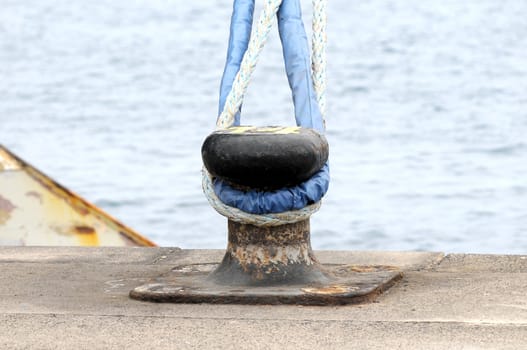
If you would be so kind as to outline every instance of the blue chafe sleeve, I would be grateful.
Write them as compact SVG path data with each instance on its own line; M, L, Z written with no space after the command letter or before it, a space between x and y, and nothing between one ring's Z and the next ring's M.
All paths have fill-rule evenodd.
M278 12L278 26L283 49L283 53L288 80L292 93L297 126L314 129L321 133L325 132L323 119L316 100L311 74L310 55L306 32L302 20L300 0L283 0ZM277 213L292 210L300 209L308 205L319 201L327 191L330 179L328 163L309 180L294 187L281 189L276 191L241 191L233 188L220 179L214 179L215 192L222 202L228 205L253 214ZM252 25L254 9L254 0L235 0L230 30L230 35L227 59L220 89L219 114L223 109L227 96L232 87L236 75L239 70L243 56L248 46ZM234 125L240 125L240 111L235 117Z
M324 127L323 118L319 109L314 90L311 73L310 52L306 33L304 28L301 11L300 0L284 0L281 5L278 12L278 27L283 49L283 54L288 81L291 89L294 104L295 116L297 126L314 129L320 133L324 133Z
M214 181L214 189L217 196L223 203L249 213L256 214L278 213L293 210L301 209L320 200L327 191L329 186L329 165L325 164L323 168L308 180L294 187L288 188L284 188L274 191L256 191L258 190L245 191L239 190L232 187L222 180L216 178Z
M243 56L248 46L252 27L254 8L254 0L234 0L233 11L231 19L230 33L227 57L223 75L220 87L220 92L219 109L218 116L222 112L228 95L231 89L236 75L239 71ZM240 125L240 111L235 116L234 125Z

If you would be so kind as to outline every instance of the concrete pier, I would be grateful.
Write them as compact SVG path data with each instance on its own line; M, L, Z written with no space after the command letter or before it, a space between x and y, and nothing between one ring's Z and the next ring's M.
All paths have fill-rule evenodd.
M221 250L183 250L176 248L0 248L0 349L53 349L58 348L97 349L143 349L147 348L204 349L409 349L527 349L527 256L472 255L410 252L342 252L316 251L322 263L396 266L404 270L404 278L372 304L323 307L184 304L156 304L131 300L128 295L129 290L179 265L219 262L225 252Z

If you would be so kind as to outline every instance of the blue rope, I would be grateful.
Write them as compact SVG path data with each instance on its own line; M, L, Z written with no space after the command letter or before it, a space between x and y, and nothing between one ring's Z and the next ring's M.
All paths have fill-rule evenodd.
M307 37L302 19L300 0L283 0L278 11L278 27L283 49L283 54L289 85L291 89L295 112L296 125L307 128L311 128L321 133L325 132L323 117L318 105L311 75L310 52ZM233 188L219 178L214 180L214 192L223 203L249 213L258 214L276 213L300 209L319 201L327 191L330 179L328 163L322 169L306 182L291 188L285 188L275 191L241 191ZM248 46L252 25L254 9L254 0L234 0L231 22L229 44L226 63L220 88L219 111L223 111L226 99L232 87L236 75L240 68L243 56ZM241 119L241 114L239 110L235 117L234 125L240 125Z

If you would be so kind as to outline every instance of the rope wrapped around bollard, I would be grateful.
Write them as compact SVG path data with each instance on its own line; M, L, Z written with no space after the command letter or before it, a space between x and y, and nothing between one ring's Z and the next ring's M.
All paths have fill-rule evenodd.
M295 117L298 126L313 129L323 134L325 130L325 122L322 114L325 109L326 65L325 53L326 49L326 0L314 0L313 23L312 66L309 65L309 50L306 36L302 24L300 5L299 0L267 0L257 23L251 31L252 16L254 8L254 0L235 0L227 60L220 90L220 113L216 124L217 130L224 130L240 124L240 110L246 90L270 31L275 15L277 15L280 36L282 40L286 68L295 106ZM220 178L211 178L210 169L203 168L203 187L205 195L214 209L231 220L258 226L273 226L305 220L320 208L320 200L327 190L329 183L329 165L321 165L314 177L294 186L270 191L246 188L242 191L231 187L232 183L227 182ZM264 203L274 203L271 210L267 209Z
M221 263L199 263L174 267L170 272L130 292L131 298L158 302L327 305L357 303L371 300L402 277L396 268L384 266L361 267L338 264L321 265L312 251L310 239L310 216L320 208L320 201L329 187L329 146L324 136L325 86L326 0L314 0L312 65L310 65L308 42L302 22L300 0L266 0L262 13L252 29L254 0L235 0L231 26L228 54L220 91L220 114L217 120L215 132L208 136L202 146L203 170L203 189L211 205L221 214L228 218L228 246ZM240 111L244 95L276 14L289 84L292 91L297 127L258 127L240 126Z

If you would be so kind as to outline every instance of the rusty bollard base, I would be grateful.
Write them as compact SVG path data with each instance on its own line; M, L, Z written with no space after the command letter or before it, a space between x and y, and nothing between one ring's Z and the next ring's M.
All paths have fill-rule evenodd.
M225 255L221 263L199 264L178 266L147 284L136 288L129 293L132 298L145 301L181 303L262 304L330 305L341 304L351 304L371 301L401 278L402 274L397 268L388 266L322 265L317 260L311 248L309 230L309 219L301 222L270 228L265 228L229 221L229 244Z
M217 268L219 264L197 264L176 267L165 276L161 276L151 283L138 287L130 292L130 296L134 299L153 302L184 303L244 304L284 304L307 305L332 305L355 304L370 302L401 278L402 274L393 267L385 266L327 265L321 266L328 272L334 274L335 278L330 283L324 284L315 283L302 285L296 284L261 286L228 286L215 283L208 278L209 274Z

